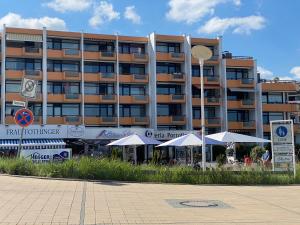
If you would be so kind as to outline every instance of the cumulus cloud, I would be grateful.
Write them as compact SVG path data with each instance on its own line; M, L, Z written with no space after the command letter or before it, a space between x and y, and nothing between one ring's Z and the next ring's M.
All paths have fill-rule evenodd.
M141 18L136 11L135 6L128 6L125 8L124 17L129 20L133 23L136 24L140 24L141 22Z
M300 66L295 66L297 67L293 67L290 71L290 73L294 75L297 79L300 79Z
M241 4L241 0L169 0L168 4L170 8L168 12L166 14L167 19L177 22L184 22L188 24L191 24L196 22L202 19L204 16L209 15L213 15L215 10L215 7L220 4L230 2L238 6Z
M249 34L254 30L259 30L265 27L265 25L266 21L264 17L260 16L256 16L252 15L252 16L245 17L241 17L225 18L222 19L218 17L214 17L208 21L201 27L198 30L199 33L211 34L213 33L224 34L226 30L232 29L233 34L234 33L241 34Z
M78 11L82 11L88 9L92 4L92 0L53 0L49 2L44 4L46 6L53 9L54 10L63 13L69 11L75 12Z
M3 16L5 17L0 18L0 23L1 25L6 24L6 26L12 27L31 28L42 29L40 28L47 27L48 29L59 30L66 30L66 25L65 21L59 18L55 17L50 17L30 18L22 18L22 16L18 14L9 12L7 15Z
M90 18L89 23L93 28L97 28L103 24L111 21L120 19L120 13L114 10L112 4L105 1L101 1L99 4L94 7L93 16Z
M270 70L265 68L261 66L259 66L258 65L257 70L260 74L261 79L272 80L277 77L278 78L280 79L278 80L293 80L297 79L297 77L291 76L281 76L276 75L271 71ZM300 67L298 67L299 70L298 71L299 75L298 80L300 77ZM292 68L291 72L293 70Z

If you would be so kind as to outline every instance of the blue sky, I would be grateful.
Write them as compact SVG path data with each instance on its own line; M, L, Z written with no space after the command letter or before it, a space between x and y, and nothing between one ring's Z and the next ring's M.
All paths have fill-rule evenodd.
M224 44L223 49L231 51L235 55L246 56L252 56L257 59L257 63L261 72L265 78L271 78L277 75L283 79L295 79L300 80L300 32L298 28L300 1L294 0L105 0L1 0L0 5L0 24L4 23L10 26L38 28L46 26L50 29L54 29L98 33L118 33L126 35L144 36L154 31L161 34L172 34L176 35L187 34L197 37L215 37L219 35L223 36Z

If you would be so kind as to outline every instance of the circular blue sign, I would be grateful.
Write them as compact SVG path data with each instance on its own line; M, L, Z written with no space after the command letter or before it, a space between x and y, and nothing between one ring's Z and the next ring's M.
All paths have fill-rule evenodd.
M288 132L287 128L283 126L279 126L276 130L276 134L280 137L285 137L286 136Z

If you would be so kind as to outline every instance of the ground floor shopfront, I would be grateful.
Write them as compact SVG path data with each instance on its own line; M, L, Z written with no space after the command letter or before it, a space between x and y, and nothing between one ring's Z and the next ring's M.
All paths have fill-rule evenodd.
M109 155L114 147L105 146L110 142L135 133L149 137L154 138L163 142L183 135L192 131L184 130L163 130L165 131L142 128L119 128L97 127L74 126L68 125L33 125L24 129L24 141L21 143L34 143L24 146L24 150L33 150L45 149L45 143L47 143L47 149L54 149L65 148L72 149L72 155L86 154L96 156ZM190 164L190 151L183 147L164 147L159 149L154 146L138 146L137 159L139 163L150 162L155 154L163 164L171 164L176 162L178 164ZM21 128L16 125L9 125L5 126L0 126L0 151L11 154L15 154L18 148L18 144L21 133ZM129 146L122 148L118 148L122 155L122 158L126 161L133 161L133 148ZM201 160L201 148L194 148L194 160L196 162ZM211 161L215 158L211 148L207 145L207 161ZM60 144L53 148L51 144L55 145L58 140Z

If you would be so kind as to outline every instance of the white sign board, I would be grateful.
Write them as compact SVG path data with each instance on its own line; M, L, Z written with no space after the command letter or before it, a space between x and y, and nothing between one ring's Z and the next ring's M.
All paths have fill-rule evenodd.
M14 106L25 107L26 103L23 101L19 101L13 100L12 106L13 105Z
M295 153L294 140L293 125L293 121L291 120L280 120L278 121L270 121L271 132L272 150L272 157L273 171L294 171L294 177L296 172L295 163Z
M37 163L41 163L55 161L62 161L67 160L71 158L72 149L35 149L29 150L31 149L27 150L23 150L21 151L20 156Z
M28 98L36 98L36 94L37 90L38 82L37 80L27 79L28 78L23 78L21 86L21 93L20 93L23 97Z

